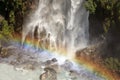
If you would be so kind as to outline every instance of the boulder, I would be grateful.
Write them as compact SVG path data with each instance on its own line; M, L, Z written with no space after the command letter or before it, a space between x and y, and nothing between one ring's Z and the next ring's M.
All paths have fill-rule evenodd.
M8 57L12 54L8 52L11 50L16 48L11 46L6 47L0 46L0 57L5 58L6 57Z
M56 58L52 58L51 60L48 60L42 63L42 66L52 68L57 71L59 71L59 66Z
M8 52L6 51L8 51L7 48L3 48L1 47L0 57L4 58L9 56Z
M67 60L65 60L64 64L61 65L62 68L63 66L64 70L69 71L72 69L73 65L73 63L71 61Z
M74 70L70 70L70 71L69 75L72 80L78 80L79 76L79 74Z
M48 68L44 68L45 73L44 71L44 73L40 75L40 80L57 80L57 73L54 69L47 67Z
M92 45L89 46L80 50L76 51L76 57L90 56L94 56L99 54L100 53L101 55L102 51L101 53L101 48L103 44L101 41L100 43Z

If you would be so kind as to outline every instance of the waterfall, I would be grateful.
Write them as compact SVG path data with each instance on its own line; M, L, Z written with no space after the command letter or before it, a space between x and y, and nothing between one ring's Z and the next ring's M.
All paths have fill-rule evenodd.
M37 8L33 14L31 16L28 23L24 24L22 35L22 43L24 43L27 36L30 35L31 35L31 38L34 42L34 38L37 37L37 38L38 47L41 41L43 45L44 45L48 43L49 44L49 48L55 48L56 50L60 48L58 47L64 47L67 51L69 53L74 53L76 50L81 49L86 47L88 42L88 35L89 37L88 30L89 26L88 19L89 13L84 7L84 1L86 0L39 0L39 4ZM37 33L36 35L34 34ZM44 32L44 36L43 34Z

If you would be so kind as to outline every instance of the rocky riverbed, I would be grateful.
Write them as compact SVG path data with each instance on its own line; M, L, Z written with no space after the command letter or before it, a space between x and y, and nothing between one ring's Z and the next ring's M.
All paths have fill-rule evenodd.
M104 80L106 79L101 76L98 76L98 73L94 73L94 71L91 71L87 69L81 65L79 65L72 61L65 58L65 57L58 55L53 54L48 51L41 50L37 51L31 48L25 49L20 48L22 47L10 45L9 46L3 47L0 56L0 80ZM6 50L4 57L3 54L4 50Z

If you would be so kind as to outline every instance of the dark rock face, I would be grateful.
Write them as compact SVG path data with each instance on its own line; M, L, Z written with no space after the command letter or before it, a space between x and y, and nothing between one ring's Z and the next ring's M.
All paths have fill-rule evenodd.
M92 45L85 48L81 50L79 50L76 52L76 56L91 55L94 54L98 54L100 50L101 49L99 49L102 44L103 43L97 43L99 44Z
M40 75L40 80L57 80L57 72L53 69L48 67L48 68L43 69L46 71L44 73Z
M97 42L100 40L102 40L102 36L100 35L103 35L104 31L103 26L103 19L100 18L96 15L91 15L93 14L89 15L89 40L90 44Z
M0 16L0 23L3 19L4 21L4 18L1 14Z
M106 49L104 51L106 52L105 56L111 57L115 57L119 59L120 61L120 28L118 28L119 26L118 24L116 28L116 26L111 26L111 27L107 35L106 40L107 46L106 44ZM110 54L107 54L108 53Z
M101 50L102 48L104 52L102 57L104 58L109 57L114 57L120 59L120 57L118 56L120 56L119 52L120 54L120 39L119 34L120 36L120 31L119 24L120 26L119 22L120 23L117 19L117 16L115 19L115 24L111 23L108 32L105 32L104 27L105 22L106 24L105 20L104 11L102 12L103 11L99 9L96 10L99 10L95 12L97 12L96 14L90 14L89 17L89 43L92 44L97 43L102 40L105 40L104 44L105 42L104 46L103 44L104 48L101 47ZM101 12L101 13L98 13L100 10Z

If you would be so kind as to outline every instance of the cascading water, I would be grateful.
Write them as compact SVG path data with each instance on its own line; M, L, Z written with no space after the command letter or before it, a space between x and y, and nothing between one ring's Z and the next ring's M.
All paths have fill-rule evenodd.
M34 12L30 18L30 21L24 25L23 29L23 33L22 44L25 40L26 36L30 34L32 35L32 39L34 39L35 35L33 34L37 33L38 44L38 47L41 40L44 42L42 43L46 43L47 40L49 42L49 46L50 48L55 47L53 48L58 49L61 45L61 47L65 47L70 56L71 55L72 55L78 49L79 49L83 48L87 46L88 38L88 11L86 11L83 5L84 1L85 0L39 0L39 5L36 11ZM45 36L42 36L41 33L44 32L45 34ZM37 28L37 32L36 31ZM72 54L70 54L71 52Z
M88 39L88 13L85 9L83 5L85 0L39 0L39 4L37 9L35 11L31 16L29 22L25 24L23 28L22 39L22 44L25 48L24 49L19 47L19 43L15 42L17 41L10 43L14 45L5 48L1 48L1 55L4 55L4 52L6 57L2 56L0 56L0 80L115 80L113 79L107 79L107 74L109 75L107 71L106 74L102 74L101 72L105 72L103 68L99 70L99 65L97 69L96 70L92 62L92 66L88 64L82 64L86 62L80 60L81 64L71 58L74 58L74 52L79 49L81 49L85 47L87 47ZM35 40L35 43L37 39L37 47L38 49L41 45L46 48L41 51L37 50L36 52L36 48L31 47L27 41L26 41L25 45L24 43L27 37L31 36L32 41L33 45ZM60 51L58 50L62 48L65 48L68 54L67 56L65 55L61 55ZM51 50L47 49L46 45L48 45L50 49ZM54 51L52 53L52 50L56 50ZM106 75L105 78L103 75Z

